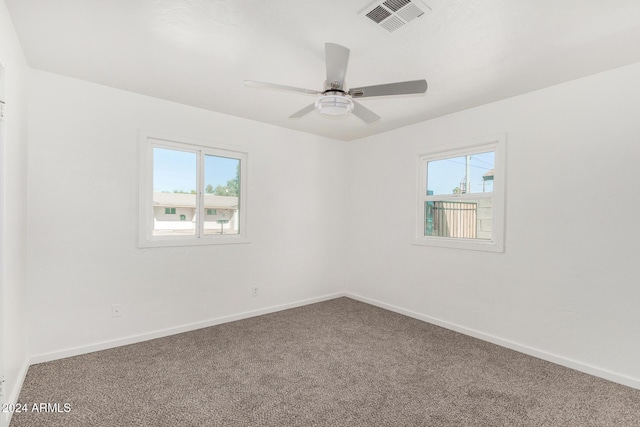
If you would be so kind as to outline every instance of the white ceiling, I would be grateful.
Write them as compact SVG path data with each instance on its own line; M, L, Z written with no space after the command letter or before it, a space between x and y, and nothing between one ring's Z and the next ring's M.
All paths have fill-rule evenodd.
M328 137L345 140L356 139L627 64L640 61L640 0L413 0L419 7L428 4L432 10L396 32L389 34L358 13L372 2L369 0L5 0L28 60L32 67L151 96ZM245 87L242 82L247 79L321 90L325 75L324 42L338 43L352 49L346 83L352 87L426 78L430 87L425 95L361 99L362 104L383 117L378 123L367 125L355 117L327 118L314 112L298 120L287 117L314 101L314 96Z

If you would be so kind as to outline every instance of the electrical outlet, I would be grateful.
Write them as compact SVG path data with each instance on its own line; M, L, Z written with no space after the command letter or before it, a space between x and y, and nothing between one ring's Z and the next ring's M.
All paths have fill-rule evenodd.
M122 316L123 310L122 304L113 304L112 307L112 316L113 318Z
M259 294L259 288L256 286L255 286L251 288L251 293L252 297L257 297Z

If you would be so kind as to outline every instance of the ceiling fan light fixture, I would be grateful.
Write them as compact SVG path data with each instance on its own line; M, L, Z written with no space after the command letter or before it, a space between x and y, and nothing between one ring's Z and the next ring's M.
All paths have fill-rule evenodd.
M315 107L318 112L325 115L338 116L346 115L352 112L354 107L354 103L350 98L343 95L326 95L318 98L315 104Z

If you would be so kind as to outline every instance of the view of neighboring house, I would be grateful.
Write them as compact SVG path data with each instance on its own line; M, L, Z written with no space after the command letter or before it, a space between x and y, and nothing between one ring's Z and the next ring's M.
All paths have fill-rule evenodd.
M153 192L154 235L194 234L196 221L196 194ZM210 194L204 194L205 234L237 234L239 229L238 197L232 196L222 196Z

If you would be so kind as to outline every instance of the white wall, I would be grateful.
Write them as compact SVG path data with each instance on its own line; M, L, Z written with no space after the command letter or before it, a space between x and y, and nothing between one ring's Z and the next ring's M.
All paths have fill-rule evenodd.
M0 351L6 377L6 394L0 398L2 403L15 398L26 370L27 356L27 271L26 267L27 207L26 189L27 185L27 133L25 80L26 64L4 1L0 1L0 63L5 69L5 89L2 97L6 104L6 120L4 124L4 139L0 151L0 243L0 328ZM7 421L7 414L3 413L0 419L0 427Z
M345 289L345 221L327 221L328 211L334 219L343 217L346 203L346 147L344 143L122 91L32 69L29 76L29 251L31 335L30 350L36 361L65 354L66 350L250 311L327 295ZM249 152L248 223L250 244L146 249L137 248L138 129L165 132L247 148ZM111 318L111 304L123 303L124 316ZM260 286L260 296L251 298L251 286ZM103 206L118 208L104 211Z
M453 325L532 350L548 358L558 357L581 367L607 371L640 387L640 283L640 228L638 224L640 205L637 188L640 148L640 64L625 67L350 143L348 150L350 174L350 244L348 289L353 293ZM411 245L411 238L415 226L416 152L434 146L500 133L507 133L507 192L506 253L500 254Z

